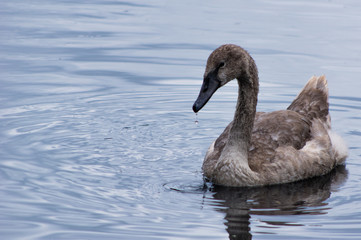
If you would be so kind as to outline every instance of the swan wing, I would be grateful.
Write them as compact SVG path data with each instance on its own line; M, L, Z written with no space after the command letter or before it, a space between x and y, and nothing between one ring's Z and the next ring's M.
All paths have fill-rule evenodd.
M252 170L257 171L262 168L265 164L274 162L277 149L280 147L284 147L288 146L298 150L304 147L306 143L311 137L311 133L310 129L311 125L310 121L295 111L284 110L267 113L256 114L252 135L251 144L249 150L249 165Z
M329 110L328 95L328 86L327 81L324 75L319 77L314 76L310 78L310 79L302 90L299 94L287 109L293 111L297 112L303 116L310 120L317 118L324 122L328 124L328 128L330 128Z

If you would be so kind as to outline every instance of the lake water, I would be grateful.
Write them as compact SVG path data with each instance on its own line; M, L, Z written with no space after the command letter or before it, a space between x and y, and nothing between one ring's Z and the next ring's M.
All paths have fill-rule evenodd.
M361 234L361 80L361 2L356 0L276 1L181 1L99 1L1 0L0 5L0 232L1 239L272 239L361 239ZM243 46L252 54L259 68L261 84L258 111L272 111L286 108L311 76L325 74L329 81L330 95L330 107L334 130L344 138L350 148L346 167L339 167L326 176L296 183L262 188L226 188L203 186L201 166L206 149L232 119L237 95L236 84L231 84L216 93L210 102L196 117L191 108L201 86L206 59L213 49L224 43L233 43Z

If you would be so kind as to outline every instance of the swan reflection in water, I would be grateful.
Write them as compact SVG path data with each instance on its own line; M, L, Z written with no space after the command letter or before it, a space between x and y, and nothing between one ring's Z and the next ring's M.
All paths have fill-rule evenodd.
M347 179L348 172L344 165L340 165L327 175L297 182L286 184L254 188L240 188L216 186L212 186L210 191L214 192L213 198L220 201L216 201L221 208L217 211L225 212L226 225L226 229L229 234L229 239L252 239L250 220L254 215L259 215L268 216L272 215L276 216L287 215L313 215L326 214L330 208L326 207L328 204L326 201L330 196L332 192L337 190ZM290 225L297 226L297 223L277 222L264 222L269 225Z

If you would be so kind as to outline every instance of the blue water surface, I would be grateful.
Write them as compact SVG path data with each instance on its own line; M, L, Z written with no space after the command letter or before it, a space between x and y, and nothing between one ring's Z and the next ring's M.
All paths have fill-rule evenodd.
M22 0L7 1L1 0L0 6L0 239L266 239L361 239L361 233L361 110L361 2L356 0L242 1L168 1L164 0L142 1L93 0L89 1L47 0L26 1ZM290 184L260 188L225 188L204 186L200 165L208 146L223 130L232 119L237 95L235 82L217 92L207 106L196 117L191 108L201 86L206 59L213 49L224 43L234 43L242 46L250 52L258 65L261 83L258 111L272 111L286 108L311 76L325 74L330 87L330 109L334 130L344 138L350 148L347 163L326 176Z

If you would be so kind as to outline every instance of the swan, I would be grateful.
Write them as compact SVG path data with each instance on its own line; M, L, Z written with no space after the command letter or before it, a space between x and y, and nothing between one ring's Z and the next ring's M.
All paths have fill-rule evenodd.
M323 175L328 173L338 165L344 164L348 153L347 146L340 136L331 131L331 122L329 113L328 94L328 86L325 76L312 76L303 89L287 109L270 112L256 112L257 99L259 88L258 71L255 62L248 52L238 45L226 44L219 47L212 52L207 61L203 82L199 95L193 106L193 110L196 114L208 101L217 90L233 79L238 79L238 99L233 121L227 126L223 132L210 146L203 161L202 170L205 178L217 185L240 187L245 186L249 187L270 185L287 183Z

